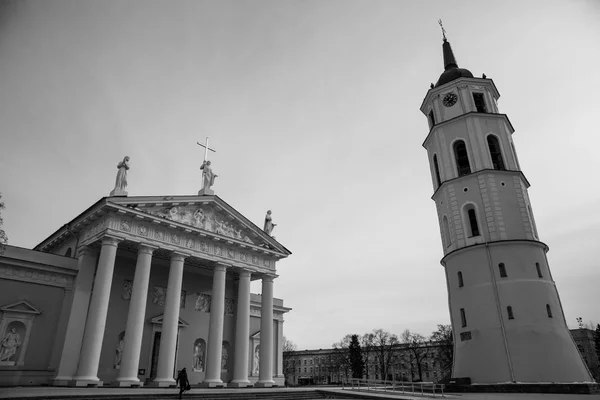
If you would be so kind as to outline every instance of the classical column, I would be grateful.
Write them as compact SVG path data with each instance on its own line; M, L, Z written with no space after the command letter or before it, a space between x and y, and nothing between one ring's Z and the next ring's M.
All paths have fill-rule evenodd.
M233 379L229 386L234 387L245 387L252 386L248 379L248 361L249 343L250 303L250 292L251 272L243 270L239 274L239 280L237 306L235 346L234 374Z
M170 270L169 274L166 298L161 337L157 370L157 375L153 382L155 386L175 386L175 381L173 377L176 352L179 315L183 273L185 255L180 253L173 252L171 256Z
M277 319L277 354L276 352L277 360L276 377L280 378L284 377L283 353L284 344L283 333L283 315L281 319Z
M105 328L115 261L118 243L121 239L105 236L102 241L102 245L90 304L88 312L88 317L85 327L85 331L77 373L74 379L75 386L85 386L97 384L101 384L97 376L100 356Z
M227 265L219 264L214 267L209 328L208 342L207 346L206 371L205 379L201 385L205 387L221 387L225 385L220 378L221 374L222 341L223 335L224 312L226 275Z
M84 332L94 277L97 255L93 250L88 247L83 247L78 250L78 272L75 280L74 291L70 309L69 318L66 331L63 340L63 345L57 375L54 379L54 385L60 386L67 385L73 378L76 373Z
M274 385L273 374L273 350L274 346L273 337L273 276L263 276L262 281L261 310L260 336L259 369L259 379L255 386L258 387L271 387Z
M118 386L142 386L137 376L141 348L149 281L150 277L152 254L157 247L140 244L138 250L138 254L133 283L125 333L124 346L119 373L116 384Z

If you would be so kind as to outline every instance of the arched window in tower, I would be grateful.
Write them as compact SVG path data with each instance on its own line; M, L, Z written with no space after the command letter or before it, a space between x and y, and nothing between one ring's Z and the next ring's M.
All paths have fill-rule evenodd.
M549 304L546 304L546 308L547 314L549 318L553 318L551 307Z
M498 264L500 277L507 277L507 273L506 271L505 264L503 263Z
M475 237L480 235L477 218L475 207L471 204L465 206L464 210L468 221L467 227L467 231L468 237Z
M476 92L472 94L474 102L477 112L482 113L487 113L487 109L484 97L484 95L485 94Z
M434 154L433 159L434 166L437 183L438 188L440 185L441 187L441 181L439 168L436 154Z
M448 218L444 215L442 224L443 224L445 247L450 247L452 244L450 233L449 226Z
M463 287L464 285L462 272L460 271L459 270L457 274L458 278L458 285L459 287Z
M508 319L514 319L514 316L513 311L511 306L508 306L507 309Z
M537 262L535 263L537 272L539 278L542 278L543 276L541 269L541 267L539 263Z
M488 135L487 138L488 148L490 153L493 169L498 170L505 170L505 167L499 142L498 138L494 135Z
M466 147L465 142L461 140L454 142L454 150L455 158L457 166L458 174L460 176L466 175L471 173L471 170L469 162L468 155Z

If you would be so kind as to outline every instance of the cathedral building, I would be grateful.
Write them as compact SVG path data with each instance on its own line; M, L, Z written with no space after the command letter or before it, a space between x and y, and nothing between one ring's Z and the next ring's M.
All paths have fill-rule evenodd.
M127 196L116 188L112 195L101 199L31 250L6 245L0 257L0 385L32 385L47 384L77 386L113 385L118 386L174 386L177 371L186 368L190 383L208 387L266 387L283 385L282 356L283 334L283 314L289 311L273 294L277 261L292 254L265 230L261 229L208 189L195 196ZM262 295L250 294L250 282L261 279Z
M441 261L445 271L455 346L452 377L476 384L525 383L577 383L593 381L567 327L556 284L553 279L546 255L549 247L540 239L528 193L529 183L520 167L512 136L514 129L506 114L500 113L497 104L499 93L493 81L485 76L477 78L467 69L459 68L450 45L444 34L443 49L444 71L427 93L420 108L429 121L429 132L423 144L427 151L434 192L432 198L436 203L444 256Z

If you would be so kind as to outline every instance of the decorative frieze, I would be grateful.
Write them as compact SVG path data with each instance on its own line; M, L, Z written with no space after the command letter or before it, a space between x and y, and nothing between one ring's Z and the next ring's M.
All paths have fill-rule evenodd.
M3 278L28 282L46 284L44 285L63 287L71 287L73 280L71 276L45 271L24 267L8 265L0 265L0 277Z

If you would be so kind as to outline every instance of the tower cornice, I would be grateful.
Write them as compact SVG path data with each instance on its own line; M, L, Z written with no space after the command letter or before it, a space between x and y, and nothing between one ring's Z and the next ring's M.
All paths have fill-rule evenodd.
M456 249L448 253L440 260L440 264L444 267L446 267L445 263L447 262L450 257L455 255L478 247L495 246L510 245L516 243L524 243L533 244L542 247L545 252L549 252L549 246L543 242L538 240L520 239L511 239L509 240L496 240L489 242L478 243Z
M529 183L523 172L519 170L508 170L486 169L482 169L469 174L443 181L435 191L431 197L431 199L435 201L436 194L443 188L448 184L457 182L464 179L479 175L483 173L506 174L518 174L522 179L528 189L530 187Z
M484 116L494 118L502 119L506 121L510 130L511 135L515 131L513 126L506 114L496 113L483 113L472 111L458 116L448 120L438 123L432 126L427 136L422 144L423 148L427 148L427 144L431 137L433 132L437 129L445 126L462 119L467 119L471 117L480 116Z
M429 89L426 95L421 104L420 109L423 114L427 115L426 105L430 102L431 98L439 94L447 92L451 87L456 87L462 84L468 84L481 85L482 83L491 84L489 85L493 92L493 96L497 99L499 99L500 95L498 90L493 80L488 78L477 78L461 77L445 84L440 86Z

